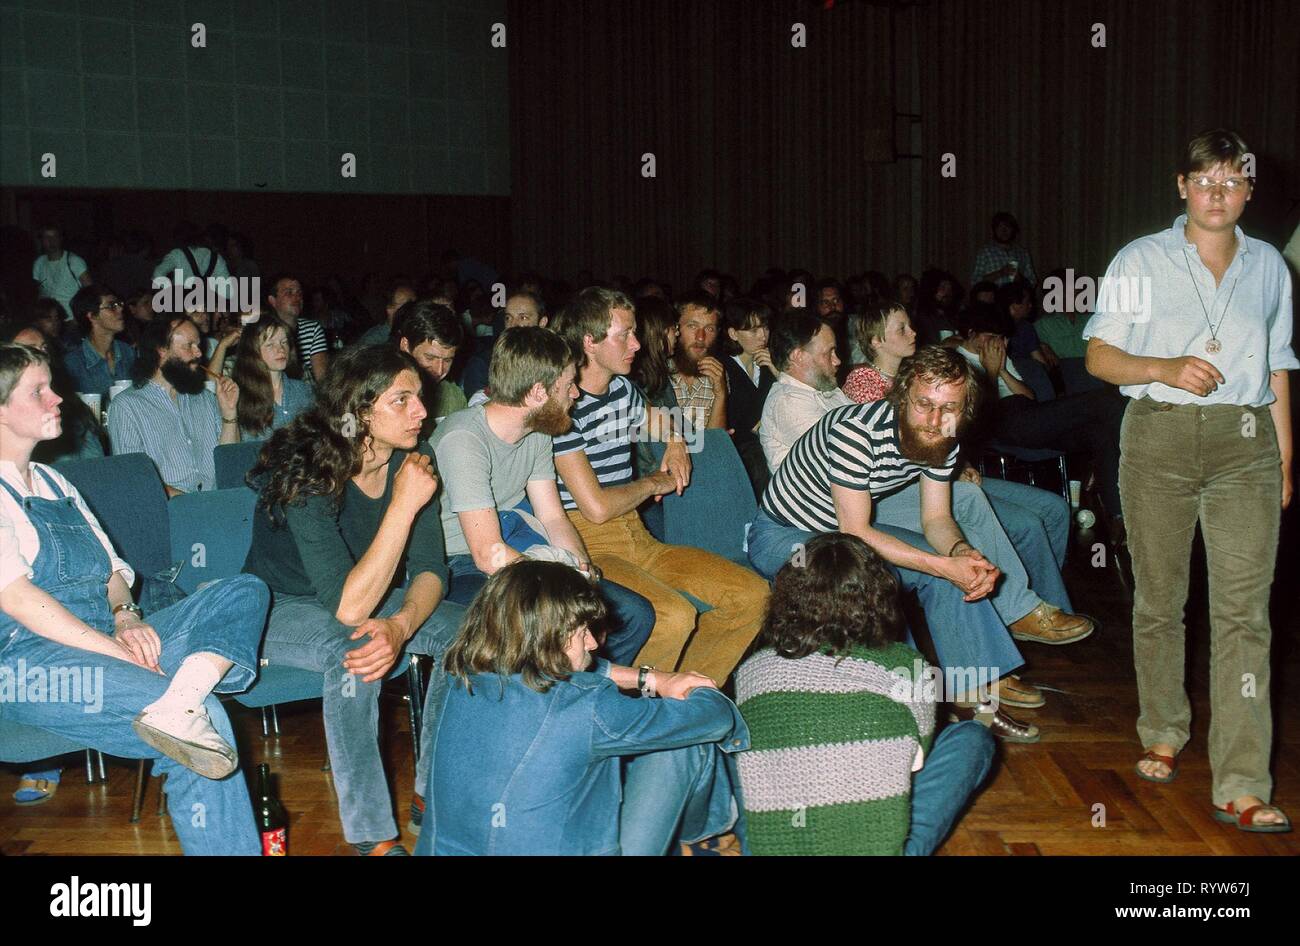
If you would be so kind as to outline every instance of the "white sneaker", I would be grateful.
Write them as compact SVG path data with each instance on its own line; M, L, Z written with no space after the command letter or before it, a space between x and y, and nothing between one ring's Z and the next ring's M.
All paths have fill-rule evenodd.
M142 741L195 772L208 778L220 779L234 772L238 766L237 752L214 728L205 708L178 712L159 711L141 712L133 722L133 730Z

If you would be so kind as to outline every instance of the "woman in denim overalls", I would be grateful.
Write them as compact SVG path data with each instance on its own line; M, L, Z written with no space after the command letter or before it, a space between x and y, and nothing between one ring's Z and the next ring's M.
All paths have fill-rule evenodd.
M259 845L246 785L238 773L230 723L212 691L237 692L251 684L269 596L261 580L247 575L221 581L144 621L130 599L130 567L112 556L100 529L74 488L51 468L29 462L35 444L60 434L59 397L49 390L49 361L42 352L20 345L0 345L0 712L15 722L42 728L112 755L154 759L156 772L164 775L177 837L188 854L257 854Z

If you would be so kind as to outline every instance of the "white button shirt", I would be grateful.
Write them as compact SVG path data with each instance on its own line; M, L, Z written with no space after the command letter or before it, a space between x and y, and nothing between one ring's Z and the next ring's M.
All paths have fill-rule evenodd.
M1192 355L1216 365L1226 381L1206 398L1158 382L1120 386L1123 395L1175 404L1266 406L1276 399L1269 387L1270 372L1300 368L1292 347L1292 286L1290 274L1280 253L1268 243L1248 237L1236 227L1237 253L1216 289L1213 275L1185 235L1186 215L1180 215L1169 230L1143 237L1121 249L1108 268L1103 289L1098 291L1097 310L1082 331L1084 340L1094 337L1135 356L1169 358ZM1140 280L1150 313L1120 305L1119 294L1103 290L1121 280ZM1205 346L1211 337L1210 322L1222 347L1218 353L1208 353Z
M837 387L823 393L782 371L770 390L764 405L759 428L759 440L770 470L775 472L798 439L833 408L856 403Z

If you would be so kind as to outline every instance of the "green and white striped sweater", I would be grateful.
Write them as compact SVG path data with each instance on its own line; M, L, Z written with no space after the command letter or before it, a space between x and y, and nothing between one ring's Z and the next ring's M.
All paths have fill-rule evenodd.
M751 733L751 749L737 756L752 852L761 855L901 855L910 827L911 777L931 744L935 720L933 695L913 682L924 661L914 649L900 643L876 650L855 648L841 658L820 653L797 659L781 658L770 647L756 652L735 672L736 701Z

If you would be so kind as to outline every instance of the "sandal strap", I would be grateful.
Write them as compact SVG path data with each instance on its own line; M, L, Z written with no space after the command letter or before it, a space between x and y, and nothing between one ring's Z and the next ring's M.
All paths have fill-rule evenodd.
M1172 756L1167 756L1158 754L1148 749L1143 756L1143 760L1148 760L1157 762L1164 765L1172 770L1176 767L1176 758Z
M51 786L57 787L60 782L47 779L41 779L21 778L18 784L18 791L29 790L38 791L42 793L50 793Z
M1237 813L1233 802L1229 802L1225 810L1236 819L1240 827L1257 827L1253 814L1260 809L1275 811L1283 820L1275 822L1266 822L1262 824L1290 824L1289 819L1282 810L1273 804L1263 803L1251 806Z

